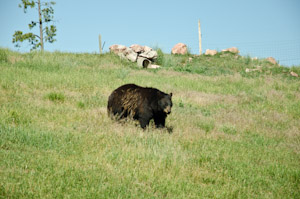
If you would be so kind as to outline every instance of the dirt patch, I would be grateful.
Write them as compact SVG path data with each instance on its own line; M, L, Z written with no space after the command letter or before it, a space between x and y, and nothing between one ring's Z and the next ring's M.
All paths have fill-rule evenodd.
M8 59L9 63L14 64L17 62L22 61L23 61L25 60L21 57L12 56L8 56Z

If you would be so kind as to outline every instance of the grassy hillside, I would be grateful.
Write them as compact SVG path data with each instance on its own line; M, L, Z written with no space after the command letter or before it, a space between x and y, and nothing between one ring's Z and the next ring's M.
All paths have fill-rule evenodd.
M1 48L0 53L0 198L240 198L300 198L300 79L289 75L290 70L300 74L300 67L288 68L275 66L263 60L253 60L249 57L238 57L232 54L219 54L213 57L207 56L179 56L160 54L159 62L163 66L156 70L138 69L135 63L127 62L112 54L99 55L95 54L47 53L31 53L21 54ZM108 96L116 88L125 83L135 83L139 85L155 87L165 92L173 92L173 109L166 122L167 129L155 129L152 125L144 131L134 122L120 123L111 120L107 117L106 108ZM259 66L262 70L246 73L246 68L253 69Z

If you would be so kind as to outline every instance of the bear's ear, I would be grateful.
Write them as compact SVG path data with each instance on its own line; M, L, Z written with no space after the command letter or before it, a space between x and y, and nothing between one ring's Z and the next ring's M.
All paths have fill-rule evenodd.
M172 91L169 95L172 97L173 93L172 95Z

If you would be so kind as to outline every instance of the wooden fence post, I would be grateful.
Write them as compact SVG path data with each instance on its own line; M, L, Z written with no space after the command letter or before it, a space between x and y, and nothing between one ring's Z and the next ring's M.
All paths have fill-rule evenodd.
M198 20L198 27L199 41L199 55L203 54L202 53L202 46L201 33L200 20Z
M100 54L102 54L102 47L101 38L101 34L99 34L99 46Z

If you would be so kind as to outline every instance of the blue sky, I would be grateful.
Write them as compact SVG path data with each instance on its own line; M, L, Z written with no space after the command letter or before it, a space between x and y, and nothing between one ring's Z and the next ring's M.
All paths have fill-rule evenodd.
M193 54L198 54L198 18L201 22L202 38L202 46L203 52L207 49L215 49L220 50L234 46L238 47L243 55L262 57L274 56L281 64L289 65L300 64L300 0L228 0L224 1L218 0L205 1L187 0L183 1L165 0L140 1L134 0L111 0L107 1L91 0L80 1L76 0L57 0L54 9L55 24L57 28L57 42L50 44L45 43L45 50L49 51L78 52L99 52L98 35L102 34L102 41L105 42L104 51L107 52L110 45L115 44L122 44L128 46L134 44L147 45L151 47L159 47L166 53L170 53L172 47L179 42L186 43ZM38 15L36 9L29 9L26 15L18 5L22 0L0 0L0 46L17 50L12 43L12 36L16 30L29 31L28 24L33 20L37 20ZM19 50L24 53L30 50L30 46L25 42ZM38 33L38 27L34 31Z

